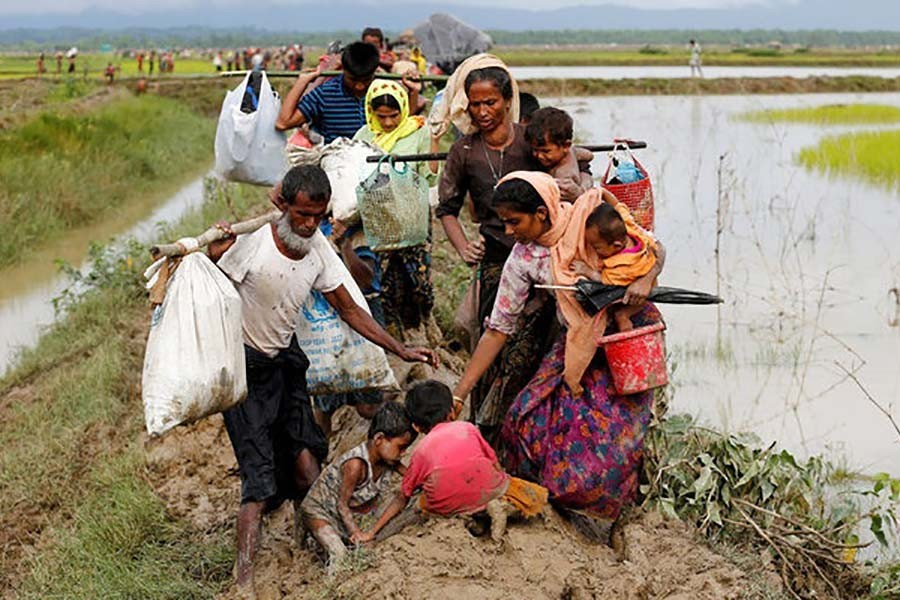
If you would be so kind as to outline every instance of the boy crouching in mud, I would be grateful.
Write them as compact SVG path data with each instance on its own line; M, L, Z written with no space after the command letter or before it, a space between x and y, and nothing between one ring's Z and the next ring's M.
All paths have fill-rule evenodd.
M315 482L301 505L303 523L328 554L329 568L333 568L337 561L347 553L345 542L358 543L363 535L356 522L356 516L375 510L384 492L400 479L393 474L401 474L405 470L399 459L416 435L403 406L394 402L386 402L373 417L366 441L346 452L326 468Z
M469 515L486 510L491 519L491 537L498 542L505 531L507 517L517 515L532 517L541 513L547 504L548 490L538 485L508 475L501 467L494 451L471 422L452 421L454 414L452 392L444 383L428 380L415 385L406 395L406 410L416 431L426 434L413 453L403 478L400 491L373 527L358 538L362 542L370 541L389 522L405 508L411 496L418 490L423 490L418 505L423 511L443 516Z

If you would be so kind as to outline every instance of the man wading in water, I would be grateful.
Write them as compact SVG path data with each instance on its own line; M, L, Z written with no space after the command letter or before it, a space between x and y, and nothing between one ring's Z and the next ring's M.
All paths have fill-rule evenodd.
M242 325L245 345L248 394L245 402L224 413L225 423L240 470L242 503L238 514L236 576L238 586L253 595L253 565L263 513L277 508L285 499L301 500L320 473L320 464L327 456L328 442L314 420L305 378L309 361L297 344L294 333L300 309L313 289L319 290L349 325L361 335L408 362L425 362L436 366L436 356L428 349L405 347L384 331L352 298L342 283L343 275L339 258L318 227L328 207L331 190L326 174L317 166L296 166L286 174L276 206L285 213L276 222L253 233L209 244L209 256L235 284L242 300ZM221 223L216 226L231 235L229 225Z

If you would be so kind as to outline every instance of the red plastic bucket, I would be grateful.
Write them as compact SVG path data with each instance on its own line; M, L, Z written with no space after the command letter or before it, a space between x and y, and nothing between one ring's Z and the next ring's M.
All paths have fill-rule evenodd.
M665 359L664 334L665 324L662 322L599 338L598 343L603 346L615 388L620 396L633 394L664 386L668 383Z

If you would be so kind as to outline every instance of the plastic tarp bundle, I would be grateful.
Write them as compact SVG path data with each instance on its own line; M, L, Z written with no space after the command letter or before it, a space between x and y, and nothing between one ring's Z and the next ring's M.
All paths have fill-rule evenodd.
M358 221L357 188L360 183L368 178L377 166L377 163L366 163L366 157L381 153L380 149L366 142L351 140L347 138L337 138L323 148L320 166L327 174L332 190L330 207L334 218L348 224L352 224Z
M178 425L192 422L214 413L224 411L244 400L247 390L241 314L241 299L229 279L202 253L192 253L184 257L169 282L164 301L154 310L145 355L142 378L142 394L147 432L152 436L160 435Z
M239 86L227 93L222 105L215 138L215 171L227 180L270 186L280 181L287 169L287 161L284 153L285 135L275 130L275 123L282 104L263 71L256 109L249 113L242 112L241 107L251 74L247 75Z
M299 346L311 361L306 376L309 393L315 395L335 394L356 391L398 388L396 380L383 349L364 338L342 320L337 312L319 291L313 291L301 308L296 335ZM344 273L343 284L356 303L369 312L368 305L364 296L343 263L338 263Z
M419 42L421 50L430 61L438 66L446 73L452 73L461 62L470 56L485 52L492 46L492 41L489 35L463 22L448 14L438 13L431 15L427 21L417 26L414 30L415 37Z

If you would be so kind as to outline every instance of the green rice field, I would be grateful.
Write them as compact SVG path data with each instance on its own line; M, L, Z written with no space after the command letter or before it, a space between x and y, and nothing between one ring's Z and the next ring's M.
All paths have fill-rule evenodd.
M845 105L844 104L822 106L811 108L798 108L774 110L757 111L745 114L743 118L749 121L760 122L781 122L819 124L825 125L884 124L900 123L900 107L886 105L860 104Z
M897 150L900 146L900 130L859 132L827 137L816 146L804 149L798 154L798 161L806 167L829 173L859 177L867 181L891 187L900 186L900 154Z

